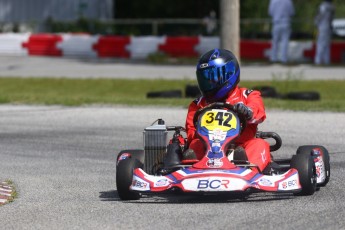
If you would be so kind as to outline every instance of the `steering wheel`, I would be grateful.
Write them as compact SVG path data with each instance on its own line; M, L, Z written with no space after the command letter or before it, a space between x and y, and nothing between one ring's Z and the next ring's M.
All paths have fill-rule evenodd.
M196 111L193 118L193 123L196 128L197 126L198 118L203 112L214 109L225 109L235 112L238 116L240 120L241 126L241 132L244 130L247 124L247 120L245 118L242 114L239 114L235 111L234 110L234 106L230 104L222 102L216 102L211 104L210 104Z

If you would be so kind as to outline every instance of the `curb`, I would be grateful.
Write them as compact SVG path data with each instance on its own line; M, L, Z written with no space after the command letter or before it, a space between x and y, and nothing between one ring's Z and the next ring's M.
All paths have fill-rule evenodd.
M1 206L14 200L15 189L14 188L12 184L13 183L5 182L0 182L0 206Z

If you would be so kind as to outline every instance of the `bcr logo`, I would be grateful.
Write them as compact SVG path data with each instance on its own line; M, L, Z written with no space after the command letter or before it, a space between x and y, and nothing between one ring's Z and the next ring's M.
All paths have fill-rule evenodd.
M230 182L230 180L225 179L221 180L217 180L217 179L215 180L210 180L212 181L206 180L200 180L199 179L197 188L200 189L208 189L206 188L216 189L220 188L222 186L227 189Z

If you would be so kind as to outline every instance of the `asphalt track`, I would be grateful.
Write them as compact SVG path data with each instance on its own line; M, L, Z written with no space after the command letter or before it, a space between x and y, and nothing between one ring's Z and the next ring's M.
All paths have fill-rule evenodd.
M296 197L289 195L277 195L266 193L252 195L247 201L211 196L203 197L177 196L159 197L145 197L139 201L121 201L117 196L115 176L115 156L121 149L142 147L142 130L158 118L164 118L168 125L183 125L186 113L185 108L102 106L80 107L0 105L0 179L12 179L19 195L15 201L0 207L0 229L170 229L278 229L345 229L344 208L345 190L343 184L345 160L345 113L311 112L299 112L267 110L268 119L259 129L278 132L283 140L283 147L276 153L276 157L291 156L300 144L322 144L331 152L331 179L328 185L312 196L306 197ZM0 59L0 76L39 77L112 77L147 78L185 78L193 76L194 66L147 66L141 63L136 63L105 61L9 57ZM294 67L274 66L250 66L242 68L242 80L253 71L255 79L271 79L273 73L299 72L303 69L305 78L311 80L320 76L324 79L344 79L344 68L338 67L323 68L304 65Z
M104 78L151 79L157 78L166 79L195 79L195 66L191 65L154 65L137 61L106 59L74 59L58 58L36 57L19 57L9 56L7 57L0 57L0 77L54 77L77 78ZM247 64L244 63L241 67L241 80L271 80L275 77L284 79L289 78L307 80L321 79L325 80L330 79L345 80L345 68L341 66L323 67L305 64L289 66L284 66L277 64L273 65L253 64L255 63Z
M345 144L344 136L345 122L343 113L327 113L286 112L269 110L267 122L261 126L261 130L278 132L283 140L283 146L276 157L289 156L293 154L298 146L304 144L321 144L327 147L331 154L331 179L327 187L323 188L311 197L296 197L289 195L255 194L246 201L217 197L192 197L188 196L146 197L138 201L121 201L117 196L115 176L115 157L120 150L128 148L140 148L142 144L142 130L157 118L162 118L170 125L182 125L186 114L186 108L136 107L47 107L0 105L0 160L1 178L11 178L15 185L19 194L18 198L13 202L0 207L1 229L211 229L314 229L345 229L344 206L345 189L343 185L345 158Z

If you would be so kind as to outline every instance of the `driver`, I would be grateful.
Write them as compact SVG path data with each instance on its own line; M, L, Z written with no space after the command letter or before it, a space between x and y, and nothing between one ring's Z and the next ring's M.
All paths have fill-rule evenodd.
M256 138L257 127L259 123L263 122L266 117L264 105L259 91L255 91L245 88L239 87L238 84L240 80L240 68L237 59L233 53L227 50L221 49L213 49L202 55L197 64L196 73L198 85L201 92L202 96L191 102L189 106L186 121L187 142L189 145L189 149L183 153L182 160L188 161L193 159L200 160L204 155L204 145L201 140L196 137L196 129L193 123L193 118L196 111L213 102L225 102L234 105L234 110L238 113L244 116L247 121L247 125L241 134L235 142L237 150L244 149L249 162L257 165L261 171L271 162L269 143L260 138Z

